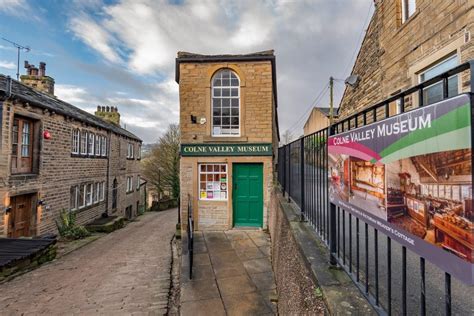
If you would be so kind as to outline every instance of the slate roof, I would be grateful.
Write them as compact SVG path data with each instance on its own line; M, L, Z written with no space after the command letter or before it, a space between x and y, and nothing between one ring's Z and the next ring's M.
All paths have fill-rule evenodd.
M73 105L44 93L42 93L16 80L11 79L11 97L17 98L32 105L66 116L71 117L79 121L85 122L91 125L105 129L115 133L141 142L142 140L132 133L120 127L106 121ZM4 75L0 74L0 97L6 97L9 95L8 88L8 77Z
M22 239L4 238L0 238L0 268L9 265L14 265L15 262L24 259L33 257L39 252L47 248L52 244L56 243L56 239Z
M314 108L318 110L326 116L330 116L330 108L328 107L316 107ZM333 115L336 116L338 115L338 108L333 108Z

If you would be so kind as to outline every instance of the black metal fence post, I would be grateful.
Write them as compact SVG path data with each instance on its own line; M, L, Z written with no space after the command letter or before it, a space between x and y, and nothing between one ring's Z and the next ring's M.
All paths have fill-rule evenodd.
M304 144L304 137L301 138L300 147L300 171L301 195L301 207L300 205L301 213L300 220L304 222L305 216L305 173L304 175L305 170L304 165L305 161L304 156L305 151Z
M336 223L336 205L332 203L330 203L330 225L329 229L330 235L330 264L335 266L337 263L336 255L337 247L336 238L337 240Z
M288 202L291 202L291 166L291 143L287 145L288 157L288 192Z

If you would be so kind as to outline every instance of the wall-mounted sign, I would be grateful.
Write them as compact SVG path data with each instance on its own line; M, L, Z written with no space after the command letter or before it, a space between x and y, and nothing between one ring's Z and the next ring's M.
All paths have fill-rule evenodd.
M331 202L347 210L382 232L468 284L474 284L474 214L472 188L471 113L471 104L469 96L461 95L456 97L330 137L328 144L329 157L330 197Z
M269 156L273 155L272 144L268 143L263 143L259 144L181 144L181 155L184 156Z

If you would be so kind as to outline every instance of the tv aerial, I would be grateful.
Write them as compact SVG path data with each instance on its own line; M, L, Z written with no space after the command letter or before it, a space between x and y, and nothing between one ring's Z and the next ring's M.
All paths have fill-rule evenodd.
M23 51L28 52L31 50L29 46L24 46L22 45L5 38L2 37L3 40L13 45L17 50L17 70L16 77L17 75L17 80L19 80L19 74L20 56L20 52Z

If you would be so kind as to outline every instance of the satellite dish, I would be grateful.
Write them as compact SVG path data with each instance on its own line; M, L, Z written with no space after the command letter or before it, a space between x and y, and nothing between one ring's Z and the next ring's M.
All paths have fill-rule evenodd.
M355 87L358 83L360 79L358 75L351 75L345 80L345 84L351 86L351 87Z

